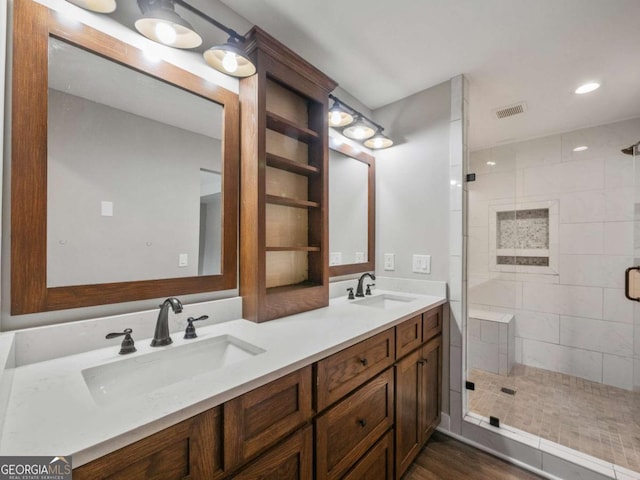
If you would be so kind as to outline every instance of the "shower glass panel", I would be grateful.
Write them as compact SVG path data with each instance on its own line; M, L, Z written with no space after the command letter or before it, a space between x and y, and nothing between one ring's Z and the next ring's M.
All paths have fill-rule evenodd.
M622 150L640 141L640 118L470 152L468 171L476 174L476 181L468 183L468 316L466 336L466 379L474 384L474 390L466 390L466 408L470 417L537 436L640 473L640 394L635 392L640 386L640 338L635 340L640 329L640 303L625 299L625 269L640 264L640 169L637 147L624 154Z

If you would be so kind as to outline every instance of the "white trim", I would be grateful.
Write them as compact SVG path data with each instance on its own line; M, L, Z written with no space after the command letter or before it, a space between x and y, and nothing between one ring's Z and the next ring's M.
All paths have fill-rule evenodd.
M436 430L443 434L451 437L461 442L501 459L522 469L551 480L564 480L560 478L536 468L528 464L503 454L487 447L486 446L471 440L465 437L439 427Z

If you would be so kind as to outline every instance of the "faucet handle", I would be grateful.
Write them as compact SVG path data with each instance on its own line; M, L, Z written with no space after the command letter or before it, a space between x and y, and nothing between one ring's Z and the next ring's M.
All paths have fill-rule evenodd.
M204 315L197 318L189 317L187 320L188 324L185 331L184 338L185 339L190 339L197 338L196 330L194 324L193 326L193 322L198 321L205 320L209 318L208 315Z
M122 355L136 352L135 343L132 337L131 338L132 329L127 328L122 332L110 333L106 335L105 339L110 339L115 338L121 336L125 336L121 344L121 348L119 352Z
M366 286L366 290L365 295L372 295L371 289L372 285L374 288L375 284L367 284Z
M348 295L348 299L351 300L355 299L355 297L353 291L354 290L353 287L352 287L345 289L349 292Z

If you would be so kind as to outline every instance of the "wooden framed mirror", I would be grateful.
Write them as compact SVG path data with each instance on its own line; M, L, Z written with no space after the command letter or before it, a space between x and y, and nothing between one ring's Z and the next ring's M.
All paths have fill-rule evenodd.
M29 0L14 3L11 192L11 315L17 315L237 288L237 230L239 131L238 95L169 63L147 57L143 51Z
M329 276L338 276L375 270L375 157L345 143L338 143L333 138L330 142L329 164Z

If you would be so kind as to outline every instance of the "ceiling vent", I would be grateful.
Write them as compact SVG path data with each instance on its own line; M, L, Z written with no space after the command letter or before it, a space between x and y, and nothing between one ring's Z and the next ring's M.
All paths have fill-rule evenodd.
M526 102L522 102L497 109L495 112L497 119L501 119L524 113L526 110Z

